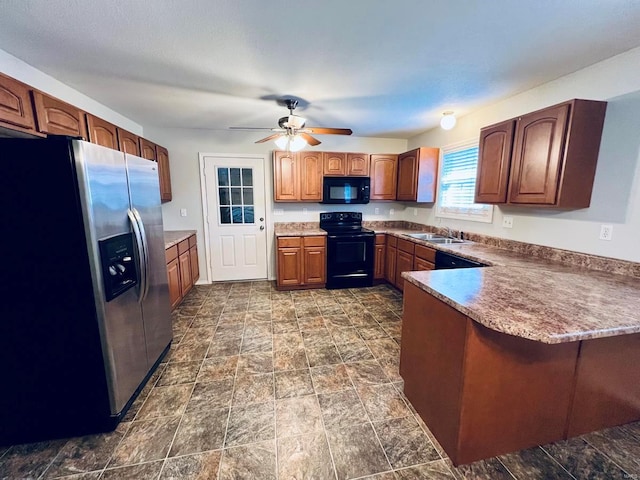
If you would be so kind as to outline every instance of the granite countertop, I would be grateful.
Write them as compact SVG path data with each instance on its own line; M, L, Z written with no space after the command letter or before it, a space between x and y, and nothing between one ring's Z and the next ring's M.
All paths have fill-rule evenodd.
M196 234L198 232L195 230L185 230L181 231L164 231L165 249L167 249L173 246L186 239L192 235Z
M275 237L290 236L327 236L327 231L320 229L318 223L310 222L291 222L289 223L278 223L274 225Z

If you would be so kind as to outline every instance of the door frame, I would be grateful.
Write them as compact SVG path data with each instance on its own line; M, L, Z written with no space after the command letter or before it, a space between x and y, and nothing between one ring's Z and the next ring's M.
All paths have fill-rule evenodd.
M205 252L207 283L213 283L213 276L211 264L212 255L210 245L210 235L208 219L209 215L205 173L205 157L213 157L225 159L250 159L260 161L262 165L264 185L263 186L265 210L265 233L266 237L265 246L265 251L267 279L271 278L269 255L269 241L271 229L270 214L267 202L267 173L265 169L267 162L267 155L259 154L236 154L214 153L205 153L199 152L199 158L200 182L203 216L203 227L205 247Z

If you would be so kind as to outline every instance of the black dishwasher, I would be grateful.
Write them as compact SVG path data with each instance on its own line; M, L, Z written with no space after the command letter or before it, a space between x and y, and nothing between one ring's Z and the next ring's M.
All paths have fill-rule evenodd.
M438 250L437 249L435 257L435 267L438 271L438 269L471 268L482 267L487 265L480 263Z

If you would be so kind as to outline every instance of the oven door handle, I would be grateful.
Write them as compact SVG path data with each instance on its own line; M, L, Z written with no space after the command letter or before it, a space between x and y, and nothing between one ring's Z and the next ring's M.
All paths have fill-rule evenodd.
M343 239L347 240L365 238L375 238L375 235L365 234L351 234L347 235L328 235L327 238L330 239Z

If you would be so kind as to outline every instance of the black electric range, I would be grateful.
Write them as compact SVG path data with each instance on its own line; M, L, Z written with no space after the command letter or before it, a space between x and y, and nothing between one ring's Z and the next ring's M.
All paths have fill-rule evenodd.
M371 230L362 227L362 212L327 212L320 214L320 228L327 232L327 279L326 288L331 289L360 287L373 286L374 255L375 233Z

